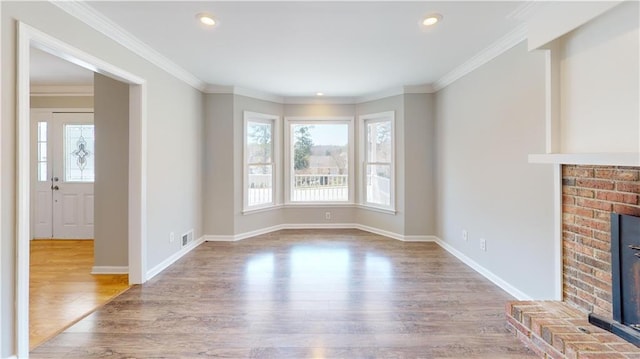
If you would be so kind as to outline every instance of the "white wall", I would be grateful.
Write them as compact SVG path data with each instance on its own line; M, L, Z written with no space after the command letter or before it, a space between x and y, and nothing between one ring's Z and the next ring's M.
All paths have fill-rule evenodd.
M444 241L524 294L537 299L552 298L554 294L553 192L553 172L550 166L527 164L527 154L542 153L545 147L545 65L543 53L527 53L526 43L521 43L437 93L435 98L436 118L437 162L436 172L437 180L437 235ZM479 238L487 239L487 252L480 251ZM469 238L466 243L461 236L463 228L468 231Z
M2 256L0 272L0 308L2 320L0 324L1 358L14 354L15 332L13 325L16 269L15 265L16 181L16 137L16 18L87 53L104 60L147 81L147 134L148 138L147 199L148 216L147 221L147 268L153 267L180 249L180 240L169 244L168 233L172 230L178 235L192 228L196 239L202 235L202 203L203 105L201 93L124 48L47 2L3 2L1 14L1 106L0 132L2 148L1 154L2 196L0 206L0 252Z
M247 111L279 116L281 120L279 138L283 140L283 128L282 124L283 104L266 101L238 95L234 95L233 124L233 136L229 136L234 139L233 148L233 167L234 187L232 192L234 195L233 210L234 222L234 234L245 233L266 228L283 223L283 213L279 210L243 214L243 168L244 164L243 160L244 148L244 111ZM277 203L283 203L283 188L282 181L276 181L277 193L279 196ZM276 170L282 180L283 151L280 151L279 166Z
M639 86L640 41L639 34L639 3L635 1L627 1L561 38L561 68L561 151L567 153L630 152L640 151L639 124L640 115L638 101L640 97Z
M128 220L129 216L128 205L129 194L128 183L129 169L129 85L99 74L95 74L94 79L95 98L94 119L96 137L95 146L95 155L94 212L94 267L115 266L128 267Z
M30 107L33 108L94 108L94 96L30 96Z
M355 223L401 235L431 235L435 232L434 195L434 185L432 165L434 149L433 140L433 95L423 94L405 94L354 105L318 104L281 104L237 95L221 94L207 94L205 104L205 142L207 147L205 157L205 200L204 205L205 231L207 235L230 237L281 225L299 225L336 226ZM243 205L243 111L256 112L280 116L281 122L279 135L282 143L284 131L284 118L289 117L354 117L355 150L359 147L358 116L387 111L394 111L396 115L396 192L397 214L389 214L363 208L324 205L307 207L292 206L257 212L242 213ZM283 204L283 181L276 182L278 189L278 203ZM283 180L284 152L280 152L278 173ZM353 169L357 184L360 167L356 162ZM331 211L331 220L325 220L326 211ZM412 154L410 159L405 160L405 155L409 150ZM411 199L405 199L405 193L410 193ZM411 142L405 141L405 136L411 138ZM405 161L409 161L410 166L405 166Z
M396 185L396 215L372 211L364 208L357 211L357 222L366 226L382 229L395 233L405 235L405 222L405 168L405 122L404 95L398 95L377 100L358 104L356 107L357 117L363 115L372 114L389 111L395 111L395 139L396 149L395 153ZM356 168L359 172L361 167L359 164ZM356 133L360 133L358 124Z
M435 233L435 169L435 107L433 94L405 94L404 99L404 138L402 143L404 151L404 184L403 189L405 194L404 207L404 235L422 235Z

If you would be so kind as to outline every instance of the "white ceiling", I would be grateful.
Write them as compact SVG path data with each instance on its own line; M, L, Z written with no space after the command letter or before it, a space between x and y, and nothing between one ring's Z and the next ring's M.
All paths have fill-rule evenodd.
M32 86L36 85L89 85L93 84L93 72L82 67L78 66L60 58L40 50L36 48L32 48L30 52L30 82Z
M88 5L199 79L211 85L233 86L285 97L312 96L318 91L333 97L358 97L404 86L432 84L521 24L514 14L527 3L522 1L470 1L356 2L324 1L282 2L144 1L89 1ZM444 18L436 27L425 30L418 25L425 15L434 12L442 14ZM194 17L201 12L210 12L220 22L215 28L204 28Z

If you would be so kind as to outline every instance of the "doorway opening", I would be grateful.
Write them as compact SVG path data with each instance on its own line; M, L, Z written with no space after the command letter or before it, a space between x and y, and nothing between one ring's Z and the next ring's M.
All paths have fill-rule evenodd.
M127 231L128 245L128 271L129 284L143 283L146 279L146 226L146 209L145 205L146 191L146 123L144 102L146 96L144 80L54 38L23 23L18 23L18 81L17 92L18 100L17 169L18 173L17 198L17 276L16 294L17 312L15 322L17 341L17 353L19 357L28 357L29 349L29 319L30 297L29 293L32 228L31 223L32 198L31 183L33 168L30 155L32 147L31 138L33 133L30 116L30 55L33 47L71 62L84 68L127 84L129 91L128 97L129 131L127 138L129 144L127 181L129 190L127 201L128 213ZM74 144L82 144L84 139L84 145L71 151L77 151L76 162L78 156L84 156L83 172L87 167L87 155L81 152L88 150L86 138L80 139L76 132ZM69 135L73 136L72 132L90 130L86 123L81 123L79 127L68 127ZM54 181L52 176L50 186L55 187ZM65 133L65 127L61 126L61 132Z

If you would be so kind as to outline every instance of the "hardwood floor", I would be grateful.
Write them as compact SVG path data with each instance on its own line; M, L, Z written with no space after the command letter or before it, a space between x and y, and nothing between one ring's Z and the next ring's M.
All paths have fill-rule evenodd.
M128 275L90 275L94 261L93 240L32 240L31 244L30 273L30 346L31 350L48 339L54 336L128 288Z
M133 287L106 305L32 352L30 358L213 358L434 358L497 359L536 357L505 329L504 304L513 298L433 243L406 243L355 230L285 230L236 242L204 243L146 284Z

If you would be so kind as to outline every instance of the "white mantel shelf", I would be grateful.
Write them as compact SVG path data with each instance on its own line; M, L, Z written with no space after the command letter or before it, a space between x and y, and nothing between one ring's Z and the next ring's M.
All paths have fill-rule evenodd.
M623 166L640 166L640 153L630 152L632 153L570 153L530 154L528 157L528 163L551 164L564 164L587 165Z

